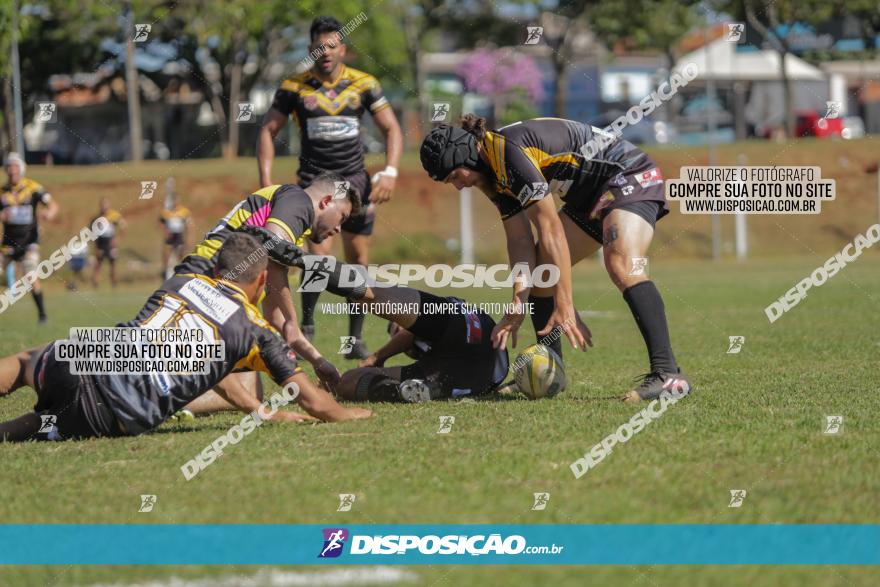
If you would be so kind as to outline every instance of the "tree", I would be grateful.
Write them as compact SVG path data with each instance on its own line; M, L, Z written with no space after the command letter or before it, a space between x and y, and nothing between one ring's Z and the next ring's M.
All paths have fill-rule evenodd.
M780 64L780 79L783 85L785 130L788 137L795 137L795 118L793 102L793 91L788 72L788 57L791 53L791 42L795 23L818 24L830 18L834 10L834 5L824 0L776 0L772 3L761 0L714 0L713 6L739 20L745 20L778 55Z

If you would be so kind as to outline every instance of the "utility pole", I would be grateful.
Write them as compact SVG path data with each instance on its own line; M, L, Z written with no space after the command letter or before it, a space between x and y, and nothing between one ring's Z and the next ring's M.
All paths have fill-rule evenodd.
M18 0L13 0L12 8L11 62L13 78L13 97L15 125L15 149L23 159L25 156L25 147L23 135L23 118L21 88L21 77L18 44L18 23L19 11Z
M125 68L127 101L129 124L131 158L132 162L141 162L143 158L142 126L138 77L138 73L134 61L134 44L135 24L130 0L124 0L124 14L126 46L126 59Z

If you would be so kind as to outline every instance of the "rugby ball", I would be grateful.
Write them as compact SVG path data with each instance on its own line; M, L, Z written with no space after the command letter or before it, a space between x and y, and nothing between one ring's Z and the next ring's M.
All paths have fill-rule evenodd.
M546 346L537 343L526 348L517 358L513 366L515 371L514 378L516 386L521 393L530 399L538 399L546 397L553 397L565 389L567 381L562 362L560 358L553 350Z

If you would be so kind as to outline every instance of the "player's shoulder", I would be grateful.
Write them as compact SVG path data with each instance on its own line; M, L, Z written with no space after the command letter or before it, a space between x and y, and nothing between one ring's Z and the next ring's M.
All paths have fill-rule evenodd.
M104 215L107 220L111 222L117 222L122 219L122 214L114 209L109 209Z
M309 80L312 76L309 70L301 73L290 76L284 79L279 86L279 90L297 93L306 86Z
M368 90L379 85L379 82L377 78L371 74L357 69L346 66L343 75L344 78L350 80L351 83L363 89Z
M22 181L23 187L33 193L38 193L46 191L41 183L29 178L23 178Z
M191 215L191 211L186 207L184 206L180 206L175 209L176 215L186 217Z

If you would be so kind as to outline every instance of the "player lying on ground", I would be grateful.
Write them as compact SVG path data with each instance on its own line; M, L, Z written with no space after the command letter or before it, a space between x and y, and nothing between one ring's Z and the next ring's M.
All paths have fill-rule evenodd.
M477 186L497 207L503 220L511 266L525 261L530 265L552 263L560 269L560 279L555 288L530 290L521 284L514 289L514 304L528 300L533 306L532 322L538 336L545 337L556 327L565 333L575 348L585 349L591 335L573 307L571 266L594 253L599 246L603 246L604 264L611 279L624 296L645 342L650 360L650 372L623 398L629 401L653 400L671 386L690 386L687 376L682 373L673 354L662 296L647 274L647 252L653 238L655 222L668 213L661 174L655 163L634 145L580 122L554 118L542 118L517 122L493 131L486 128L486 120L469 114L461 119L461 127L441 126L433 129L423 142L420 155L423 166L433 179L454 185L458 189ZM497 345L504 346L509 335L516 344L515 335L525 316L521 313L506 315L492 335ZM560 341L540 340L562 355ZM564 204L557 214L553 194L559 195ZM539 239L536 246L531 224L535 225Z
M122 327L200 329L209 342L225 344L225 360L212 361L206 373L178 374L169 373L76 375L71 373L71 362L58 360L54 343L0 359L0 397L26 385L36 389L38 400L33 412L0 424L0 440L15 441L135 435L154 429L186 404L212 387L239 410L249 414L260 407L260 399L227 375L236 370L265 371L281 386L298 385L297 403L313 417L330 422L369 417L370 410L342 407L325 391L311 383L278 333L263 318L255 304L263 294L267 278L267 256L254 254L261 244L250 235L236 234L229 237L216 255L217 280L201 275L176 275L155 292L134 320L118 325ZM271 418L280 421L304 421L312 418L298 413L278 411ZM41 416L53 416L54 426L49 433L39 433L44 424Z
M303 246L306 241L319 242L339 232L343 223L350 217L360 214L360 201L355 190L337 190L337 183L343 180L336 174L321 174L306 189L290 184L269 186L253 193L227 213L196 247L174 270L175 274L197 274L213 276L217 251L230 234L244 226L263 227L283 240ZM288 281L288 268L270 261L268 269L267 294L263 304L264 315L274 328L280 331L297 355L310 363L319 379L331 390L341 377L336 367L321 354L300 332ZM234 408L214 393L208 393L187 408L196 413ZM258 381L235 375L244 384L259 394Z
M364 310L390 321L391 340L355 368L344 373L335 393L341 397L359 401L399 401L416 402L487 394L497 388L507 375L509 361L506 349L494 349L490 335L496 323L489 315L467 306L463 299L452 297L440 297L426 292L404 287L375 287L367 289L359 304ZM403 352L417 361L406 366L384 367L385 360ZM383 307L393 312L396 308L402 309L394 313L382 312Z
M491 317L456 297L442 297L407 287L369 287L362 273L354 273L352 265L344 266L331 257L314 256L304 257L302 251L290 243L280 243L269 252L280 263L304 268L303 283L311 279L324 283L327 290L361 306L361 311L373 314L390 321L395 328L391 340L363 362L359 368L347 371L334 391L343 398L361 401L400 401L417 402L445 398L485 394L495 389L507 375L509 361L506 349L494 349L490 335L496 324ZM401 367L383 367L385 361L402 352L416 359L415 363ZM269 243L274 236L264 230L247 227L246 231Z

